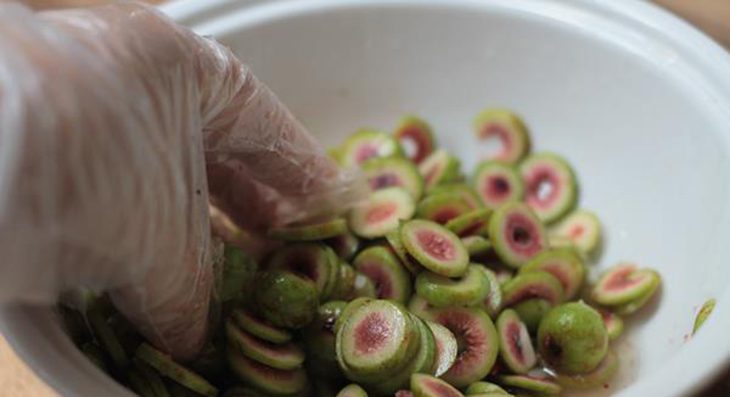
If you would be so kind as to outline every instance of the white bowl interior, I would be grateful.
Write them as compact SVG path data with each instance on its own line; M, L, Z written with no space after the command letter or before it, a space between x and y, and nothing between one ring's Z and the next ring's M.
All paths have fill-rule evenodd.
M484 107L496 105L513 108L523 115L531 128L535 149L561 152L572 162L580 179L582 207L595 209L605 225L605 248L597 270L627 259L659 270L664 281L660 299L629 322L630 332L622 346L627 387L621 395L676 395L692 389L729 358L730 340L721 331L729 329L726 313L730 272L725 259L730 257L730 113L728 61L720 50L682 23L646 5L598 6L589 1L564 2L554 1L431 1L382 2L330 1L271 3L232 13L196 26L200 32L213 35L233 48L325 144L335 144L360 126L372 126L389 131L403 113L420 114L434 125L440 144L462 157L468 170L480 156L469 126L474 115ZM717 313L695 339L688 338L697 307L710 297L719 299ZM716 79L714 73L725 70L728 75ZM678 372L684 364L691 369ZM624 387L613 384L611 391Z

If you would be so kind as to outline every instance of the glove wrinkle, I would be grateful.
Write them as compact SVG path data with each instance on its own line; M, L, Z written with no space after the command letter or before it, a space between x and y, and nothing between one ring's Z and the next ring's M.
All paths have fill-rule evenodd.
M328 217L342 212L360 195L364 186L355 174L341 172L306 129L262 82L225 47L179 26L150 7L132 1L99 7L35 13L18 4L0 4L0 252L4 253L0 266L0 302L15 300L52 304L63 290L83 286L109 291L116 306L153 344L182 360L193 359L206 341L210 298L214 278L209 202L227 214L245 233L232 233L237 244L248 246L258 255L271 246L260 237L268 227L316 217Z

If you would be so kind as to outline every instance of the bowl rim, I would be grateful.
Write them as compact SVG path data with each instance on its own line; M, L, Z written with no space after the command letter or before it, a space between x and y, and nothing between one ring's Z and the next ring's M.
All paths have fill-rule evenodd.
M656 45L656 51L669 50L680 56L680 67L684 67L688 78L708 95L708 105L718 107L730 126L730 54L699 30L665 10L649 2L626 0L603 2L592 0L576 0L567 4L558 0L524 0L517 2L506 0L368 0L234 0L178 0L160 7L162 12L204 34L222 33L228 30L296 16L341 8L398 6L462 8L469 7L481 9L492 7L541 15L580 26L597 34L594 27L587 26L576 17L589 15L604 22L608 30L600 32L601 37L614 40L619 44L628 40L627 32L638 33L647 45ZM93 390L102 395L125 395L125 390L95 369L87 362L78 362L83 357L79 352L72 357L62 357L59 349L50 342L64 343L58 341L59 327L53 327L45 334L35 328L39 319L46 322L51 310L21 305L11 305L0 308L0 330L21 358L25 361L52 387L65 395L87 395ZM635 381L628 390L620 392L617 396L640 395L685 395L698 390L730 364L730 338L726 338L726 330L730 328L730 291L726 291L718 300L714 315L709 318L701 332L663 366L647 376ZM80 364L80 368L73 368L69 361ZM730 131L723 137L730 143ZM85 382L79 376L89 377ZM59 370L66 375L59 377Z

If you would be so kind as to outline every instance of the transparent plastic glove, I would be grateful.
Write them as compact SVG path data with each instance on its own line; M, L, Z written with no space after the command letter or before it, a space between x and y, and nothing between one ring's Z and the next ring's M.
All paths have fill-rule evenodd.
M185 360L194 356L205 340L212 276L208 199L252 233L274 225L339 211L358 194L355 180L342 173L281 103L228 50L213 41L196 36L143 5L126 3L106 7L35 14L20 5L0 5L0 253L0 301L54 302L59 291L80 285L109 290L116 304L154 344Z

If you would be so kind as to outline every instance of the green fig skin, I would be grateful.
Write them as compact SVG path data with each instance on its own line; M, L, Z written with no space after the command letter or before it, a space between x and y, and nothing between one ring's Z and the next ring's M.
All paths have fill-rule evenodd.
M587 373L595 369L605 357L608 351L608 334L604 323L599 313L594 309L582 302L572 302L555 307L544 316L540 323L538 330L538 349L544 361L551 367L561 373L572 374L580 374Z

